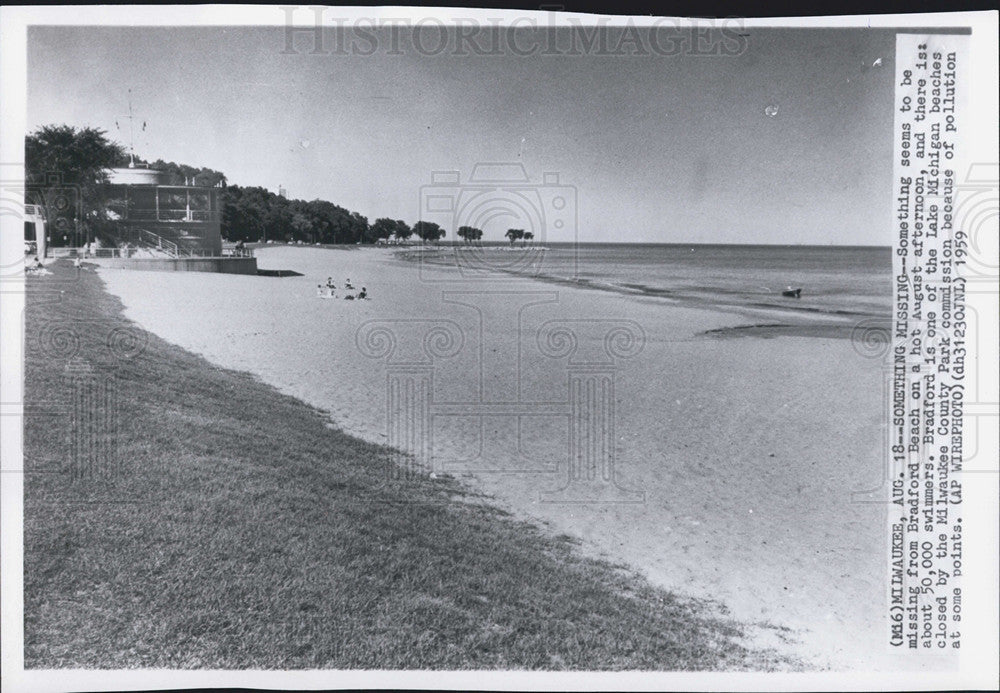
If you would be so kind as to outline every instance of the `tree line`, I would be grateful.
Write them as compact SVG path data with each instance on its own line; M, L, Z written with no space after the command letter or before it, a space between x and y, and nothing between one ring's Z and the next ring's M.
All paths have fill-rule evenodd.
M385 217L370 223L366 217L325 200L288 199L258 186L230 185L222 172L158 159L154 161L136 159L137 165L160 171L165 185L189 185L220 188L220 228L223 239L230 241L259 242L269 241L332 244L372 244L388 240L405 241L413 237L434 243L445 237L446 231L436 223L420 220L411 226L402 220ZM128 166L131 157L123 146L108 139L105 131L92 127L77 128L66 125L45 125L25 137L26 185L27 202L42 205L53 228L53 244L80 245L96 238L113 244L115 239L114 214L108 214L114 202L108 183L108 169ZM455 234L468 245L482 240L484 230L469 226L460 226ZM505 235L512 247L519 239L523 245L534 238L533 233L510 228Z
M446 236L445 230L435 223L421 220L411 226L402 220L379 218L372 223L364 216L325 200L289 200L262 187L230 185L222 172L159 160L153 161L136 160L138 165L161 171L166 185L220 186L221 236L228 241L273 241L333 244L369 244L392 239L404 241L414 236L424 241L435 242ZM108 139L104 130L89 127L77 128L66 125L45 125L25 137L26 185L27 202L43 206L53 227L53 242L59 246L63 234L68 236L67 243L75 245L97 238L114 243L114 215L109 213L112 193L107 185L109 169L128 166L130 156L123 146Z
M220 195L222 211L221 228L223 238L228 240L297 242L331 244L371 244L392 239L405 241L414 236L425 241L437 241L446 236L445 230L433 222L418 221L412 227L403 220L379 217L372 224L362 215L325 200L313 200L287 199L261 187L243 187L236 185L227 185Z

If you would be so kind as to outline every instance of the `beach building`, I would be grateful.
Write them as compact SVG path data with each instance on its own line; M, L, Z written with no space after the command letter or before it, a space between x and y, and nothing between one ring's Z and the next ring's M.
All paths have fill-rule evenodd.
M113 168L109 173L110 208L115 224L115 233L118 244L127 243L135 247L154 248L173 256L220 256L222 251L221 226L220 188L191 185L164 185L161 171L150 168Z

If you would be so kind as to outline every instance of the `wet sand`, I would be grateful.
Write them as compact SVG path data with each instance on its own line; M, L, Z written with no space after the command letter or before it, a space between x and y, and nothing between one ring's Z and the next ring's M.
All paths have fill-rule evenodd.
M257 252L262 269L300 272L287 277L100 270L110 292L122 298L127 316L151 331L224 367L249 371L275 387L329 412L333 423L358 436L384 444L388 439L387 377L391 368L422 368L433 377L433 402L451 410L434 421L432 449L434 471L459 477L519 515L581 540L581 549L636 568L658 584L687 595L716 600L740 620L759 625L754 637L807 657L819 667L883 670L913 666L886 652L882 618L886 552L885 505L854 501L881 482L882 398L879 361L860 355L842 333L802 335L806 321L666 304L662 301L507 277L462 277L456 270L399 261L390 249L334 250L275 247ZM571 396L568 372L596 353L603 360L611 353L625 355L614 362L614 471L617 483L602 486L621 502L549 503L546 494L565 485L571 436L561 409ZM371 301L318 300L315 287L329 276L368 288ZM643 346L637 353L625 342L609 352L598 334L608 320L640 326ZM579 331L575 355L565 356L550 333L554 321L583 321L598 332ZM439 321L457 342L440 333L428 359L427 342L412 342L409 329L426 318ZM381 359L383 343L362 338L389 320L397 351ZM479 417L476 405L499 402L508 404ZM525 402L538 414L515 416Z

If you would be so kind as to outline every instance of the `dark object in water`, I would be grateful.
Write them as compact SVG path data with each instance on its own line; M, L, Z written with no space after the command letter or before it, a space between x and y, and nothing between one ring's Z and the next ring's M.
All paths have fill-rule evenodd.
M782 292L782 296L787 297L799 299L801 296L802 288L792 289L790 287Z

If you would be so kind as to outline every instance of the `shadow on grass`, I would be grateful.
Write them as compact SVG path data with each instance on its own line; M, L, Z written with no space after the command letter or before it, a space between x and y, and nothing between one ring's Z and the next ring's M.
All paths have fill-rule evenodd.
M330 426L326 415L242 373L221 369L136 327L123 317L120 301L106 293L96 273L82 273L69 292L51 291L73 268L56 262L53 275L27 281L24 554L26 668L285 668L671 670L771 670L802 666L773 652L742 645L743 626L722 616L717 606L662 591L628 570L582 556L569 537L553 537L472 497L456 481L419 476L404 484L382 484L393 451L351 437ZM377 495L380 503L357 502Z

